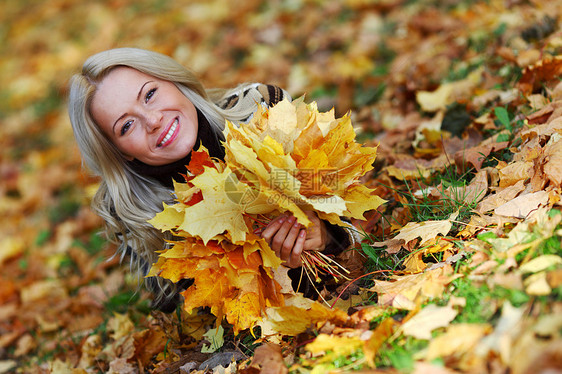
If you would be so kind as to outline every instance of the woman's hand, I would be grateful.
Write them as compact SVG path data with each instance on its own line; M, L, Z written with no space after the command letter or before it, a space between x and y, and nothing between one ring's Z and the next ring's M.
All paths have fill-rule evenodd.
M277 217L271 221L261 235L281 260L285 261L285 265L292 268L298 267L302 265L301 256L302 252L308 250L323 251L328 243L328 235L326 227L323 221L318 218L317 214L311 211L305 211L312 224L307 230L297 222L294 216L287 214Z

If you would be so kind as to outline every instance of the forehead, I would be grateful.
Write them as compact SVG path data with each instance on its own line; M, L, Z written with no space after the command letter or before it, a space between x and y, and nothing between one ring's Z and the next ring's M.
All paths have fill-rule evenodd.
M128 112L136 100L139 91L143 84L155 78L134 69L126 67L117 67L110 71L101 81L97 86L92 98L90 106L90 111L94 120L103 131L109 134L112 132L113 124L119 117Z
M101 81L97 86L91 102L91 112L96 122L101 125L104 121L112 119L110 117L121 115L123 111L127 111L127 106L136 101L138 93L144 83L157 80L156 78L149 75L128 67L116 67L109 72Z
M147 81L152 80L156 80L156 78L132 68L119 66L111 70L100 82L97 87L96 93L101 91L106 92L117 89L122 90L126 88L134 89L141 87L136 87L136 85L143 84Z

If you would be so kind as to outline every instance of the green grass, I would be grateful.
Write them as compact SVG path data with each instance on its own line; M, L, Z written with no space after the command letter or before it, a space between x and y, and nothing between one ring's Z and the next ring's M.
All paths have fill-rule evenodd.
M384 247L373 247L374 239L372 236L366 235L365 240L361 244L361 251L367 259L368 266L370 271L385 270L396 270L399 264L402 260L401 256L396 255L392 255L387 253Z
M410 221L417 222L424 222L430 220L444 220L449 218L453 213L458 212L458 217L454 220L458 222L468 220L477 204L479 195L472 199L467 199L467 192L462 189L469 185L472 178L471 169L461 174L455 172L455 167L451 165L446 168L443 174L437 177L429 178L420 178L416 180L416 185L421 186L432 186L437 193L431 193L426 187L415 191L410 183L405 180L406 191L399 192L406 198L407 202L404 206L408 208L410 215Z
M450 289L446 296L438 303L445 306L449 300L451 295L464 298L466 300L466 304L462 309L455 319L453 323L485 323L493 321L497 316L498 309L499 305L494 304L494 302L500 303L507 299L513 306L518 307L528 302L531 298L521 290L509 289L502 287L495 287L491 289L487 284L478 284L466 277L462 277L451 282Z
M402 373L410 373L414 368L415 360L413 356L416 353L427 347L428 342L423 340L419 340L409 337L402 336L394 340L390 339L383 345L379 351L375 362L378 367L385 368L394 368L398 370Z

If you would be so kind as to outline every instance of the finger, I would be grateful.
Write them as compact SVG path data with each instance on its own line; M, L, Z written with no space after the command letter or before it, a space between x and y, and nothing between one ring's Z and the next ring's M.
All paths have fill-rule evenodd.
M309 238L309 234L307 232L306 239L304 245L304 250L318 250L320 249L322 244L321 240L317 237L313 237Z
M295 219L295 221L286 236L282 244L281 253L280 258L285 261L289 260L291 253L293 250L296 241L300 231L301 231L301 226Z
M305 250L316 250L321 251L325 249L328 242L328 232L325 225L324 221L320 220L316 214L308 214L309 217L313 224L308 228L307 233L307 241L305 244Z
M263 231L260 236L265 239L267 243L271 246L272 240L274 236L278 231L283 224L287 220L287 216L283 215L272 220Z
M304 244L306 240L306 230L300 230L289 259L288 264L289 267L294 268L302 266L302 260L301 256L304 249Z
M282 250L283 246L288 234L296 221L295 217L289 217L281 226L278 230L274 235L271 241L270 247L273 249L277 256L283 259L282 254Z
M311 210L304 210L304 212L310 220L314 220L318 219L318 217L317 213Z

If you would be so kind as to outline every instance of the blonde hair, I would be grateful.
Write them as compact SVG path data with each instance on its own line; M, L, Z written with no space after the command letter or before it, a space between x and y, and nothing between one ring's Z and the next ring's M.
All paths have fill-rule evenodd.
M208 120L217 135L224 126L225 119L235 122L242 121L255 112L259 102L257 96L254 105L238 105L229 109L222 109L217 103L234 92L243 89L246 85L239 86L232 90L214 89L207 91L192 72L168 56L154 52L135 48L119 48L101 52L92 56L84 63L81 74L76 74L71 78L68 108L73 131L85 165L96 175L101 177L101 183L92 203L93 210L104 219L106 232L109 238L120 242L119 251L122 261L126 254L128 245L135 251L137 256L131 255L131 268L145 276L149 266L157 260L157 251L165 247L165 236L146 222L162 209L162 203L173 199L172 191L153 180L138 174L129 167L123 155L101 130L94 120L90 112L91 102L98 86L111 70L120 66L129 67L157 78L173 82L180 90Z

